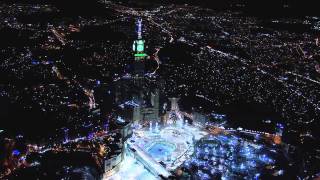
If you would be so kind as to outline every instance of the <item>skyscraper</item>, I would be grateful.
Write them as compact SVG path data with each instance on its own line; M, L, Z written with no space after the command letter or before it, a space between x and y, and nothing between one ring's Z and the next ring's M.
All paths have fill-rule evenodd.
M133 108L133 115L132 119L135 124L137 124L141 121L157 121L159 118L159 91L156 87L151 87L146 81L144 74L145 74L145 61L148 56L144 51L145 49L145 42L142 37L142 20L143 19L139 18L136 23L137 39L133 43L134 60L133 63L133 85L135 93L132 96L132 100L138 105Z
M145 48L145 40L143 40L142 35L142 20L140 17L137 21L136 26L137 38L133 43L134 60L133 64L134 68L134 76L140 76L144 74L145 70L145 67L144 60L149 56L144 52Z

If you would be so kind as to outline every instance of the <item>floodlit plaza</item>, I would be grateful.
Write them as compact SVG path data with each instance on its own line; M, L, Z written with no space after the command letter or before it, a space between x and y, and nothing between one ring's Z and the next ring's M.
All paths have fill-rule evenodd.
M150 179L156 178L160 175L166 177L170 176L170 171L173 171L183 164L194 152L194 144L209 133L203 130L201 126L196 126L185 123L180 123L176 123L165 125L158 125L158 123L153 125L151 122L149 127L139 129L135 129L132 137L126 141L126 145L125 156L123 161L120 166L120 170L106 179L117 179L117 177L123 177L127 174L132 175L127 179L142 179L147 176Z
M109 177L105 177L104 179L115 180L119 180L124 179L128 180L141 179L155 180L158 178L154 175L148 170L132 156L125 156L124 160L121 162L120 169L118 172Z
M174 123L161 125L157 123L150 123L149 127L137 128L133 130L133 136L126 141L124 161L121 163L119 171L115 171L114 174L105 179L117 179L127 177L126 179L159 179L159 177L167 178L181 169L185 177L196 179L211 179L215 178L228 179L246 178L253 179L258 179L261 174L270 174L271 171L276 175L283 173L282 165L287 162L283 162L283 154L279 153L277 149L262 142L256 143L243 137L239 134L233 133L226 130L216 134L214 134L204 127L196 123L190 124L181 120Z
M175 169L184 162L186 158L193 154L194 147L194 143L202 137L208 133L201 129L190 125L170 125L157 128L145 128L134 132L134 136L127 142L130 144L134 144L142 149L151 157L157 162L165 165L167 170L173 170Z
M281 163L276 159L279 159L279 155L274 149L265 147L265 146L252 143L233 135L218 135L216 136L210 135L200 140L196 146L194 155L184 163L183 168L195 177L203 179L214 179L218 177L222 179L235 179L239 178L252 179L259 179L260 174L272 169L277 169L276 173L280 174L284 171L276 168L275 165Z

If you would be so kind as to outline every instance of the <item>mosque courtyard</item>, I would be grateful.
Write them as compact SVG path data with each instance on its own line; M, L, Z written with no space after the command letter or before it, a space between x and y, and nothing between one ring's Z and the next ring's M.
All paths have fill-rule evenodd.
M191 124L181 120L174 123L170 123L162 125L150 122L148 127L134 129L132 137L127 140L125 144L125 156L120 166L120 170L105 179L122 179L119 177L126 177L126 179L160 179L160 177L167 178L181 169L184 175L198 179L211 179L219 176L223 179L234 178L242 178L257 179L261 174L261 172L275 175L284 173L281 167L281 158L276 148L270 147L265 144L255 143L242 137L238 134L230 133L211 134L203 125L195 123Z

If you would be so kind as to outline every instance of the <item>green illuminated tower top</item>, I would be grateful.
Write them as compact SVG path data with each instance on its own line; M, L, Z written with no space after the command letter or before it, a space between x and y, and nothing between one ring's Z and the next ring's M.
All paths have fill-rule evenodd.
M133 48L135 60L141 60L145 59L145 57L149 56L144 52L145 46L145 42L142 38L142 19L139 18L136 25L137 25L137 29L138 39L133 42Z

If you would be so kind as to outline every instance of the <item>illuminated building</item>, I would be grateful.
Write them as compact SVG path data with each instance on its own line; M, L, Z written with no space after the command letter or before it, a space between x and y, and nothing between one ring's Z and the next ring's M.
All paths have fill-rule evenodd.
M155 121L159 120L159 90L157 89L152 92L151 92L149 97L147 98L150 100L149 102L143 110L142 115L143 113L143 119L149 121Z
M143 19L139 18L136 24L137 38L133 43L134 61L133 66L134 64L134 74L140 76L138 75L143 75L144 73L145 66L143 61L149 56L144 52L145 48L145 40L143 40L142 35L142 20Z
M179 111L179 109L178 102L180 98L169 98L169 99L171 103L171 111Z
M142 20L143 19L139 18L136 25L137 29L137 31L136 29L138 35L137 40L134 41L133 46L133 50L135 54L134 53L135 60L143 60L148 56L145 52L144 54L145 46L145 42L142 38Z

